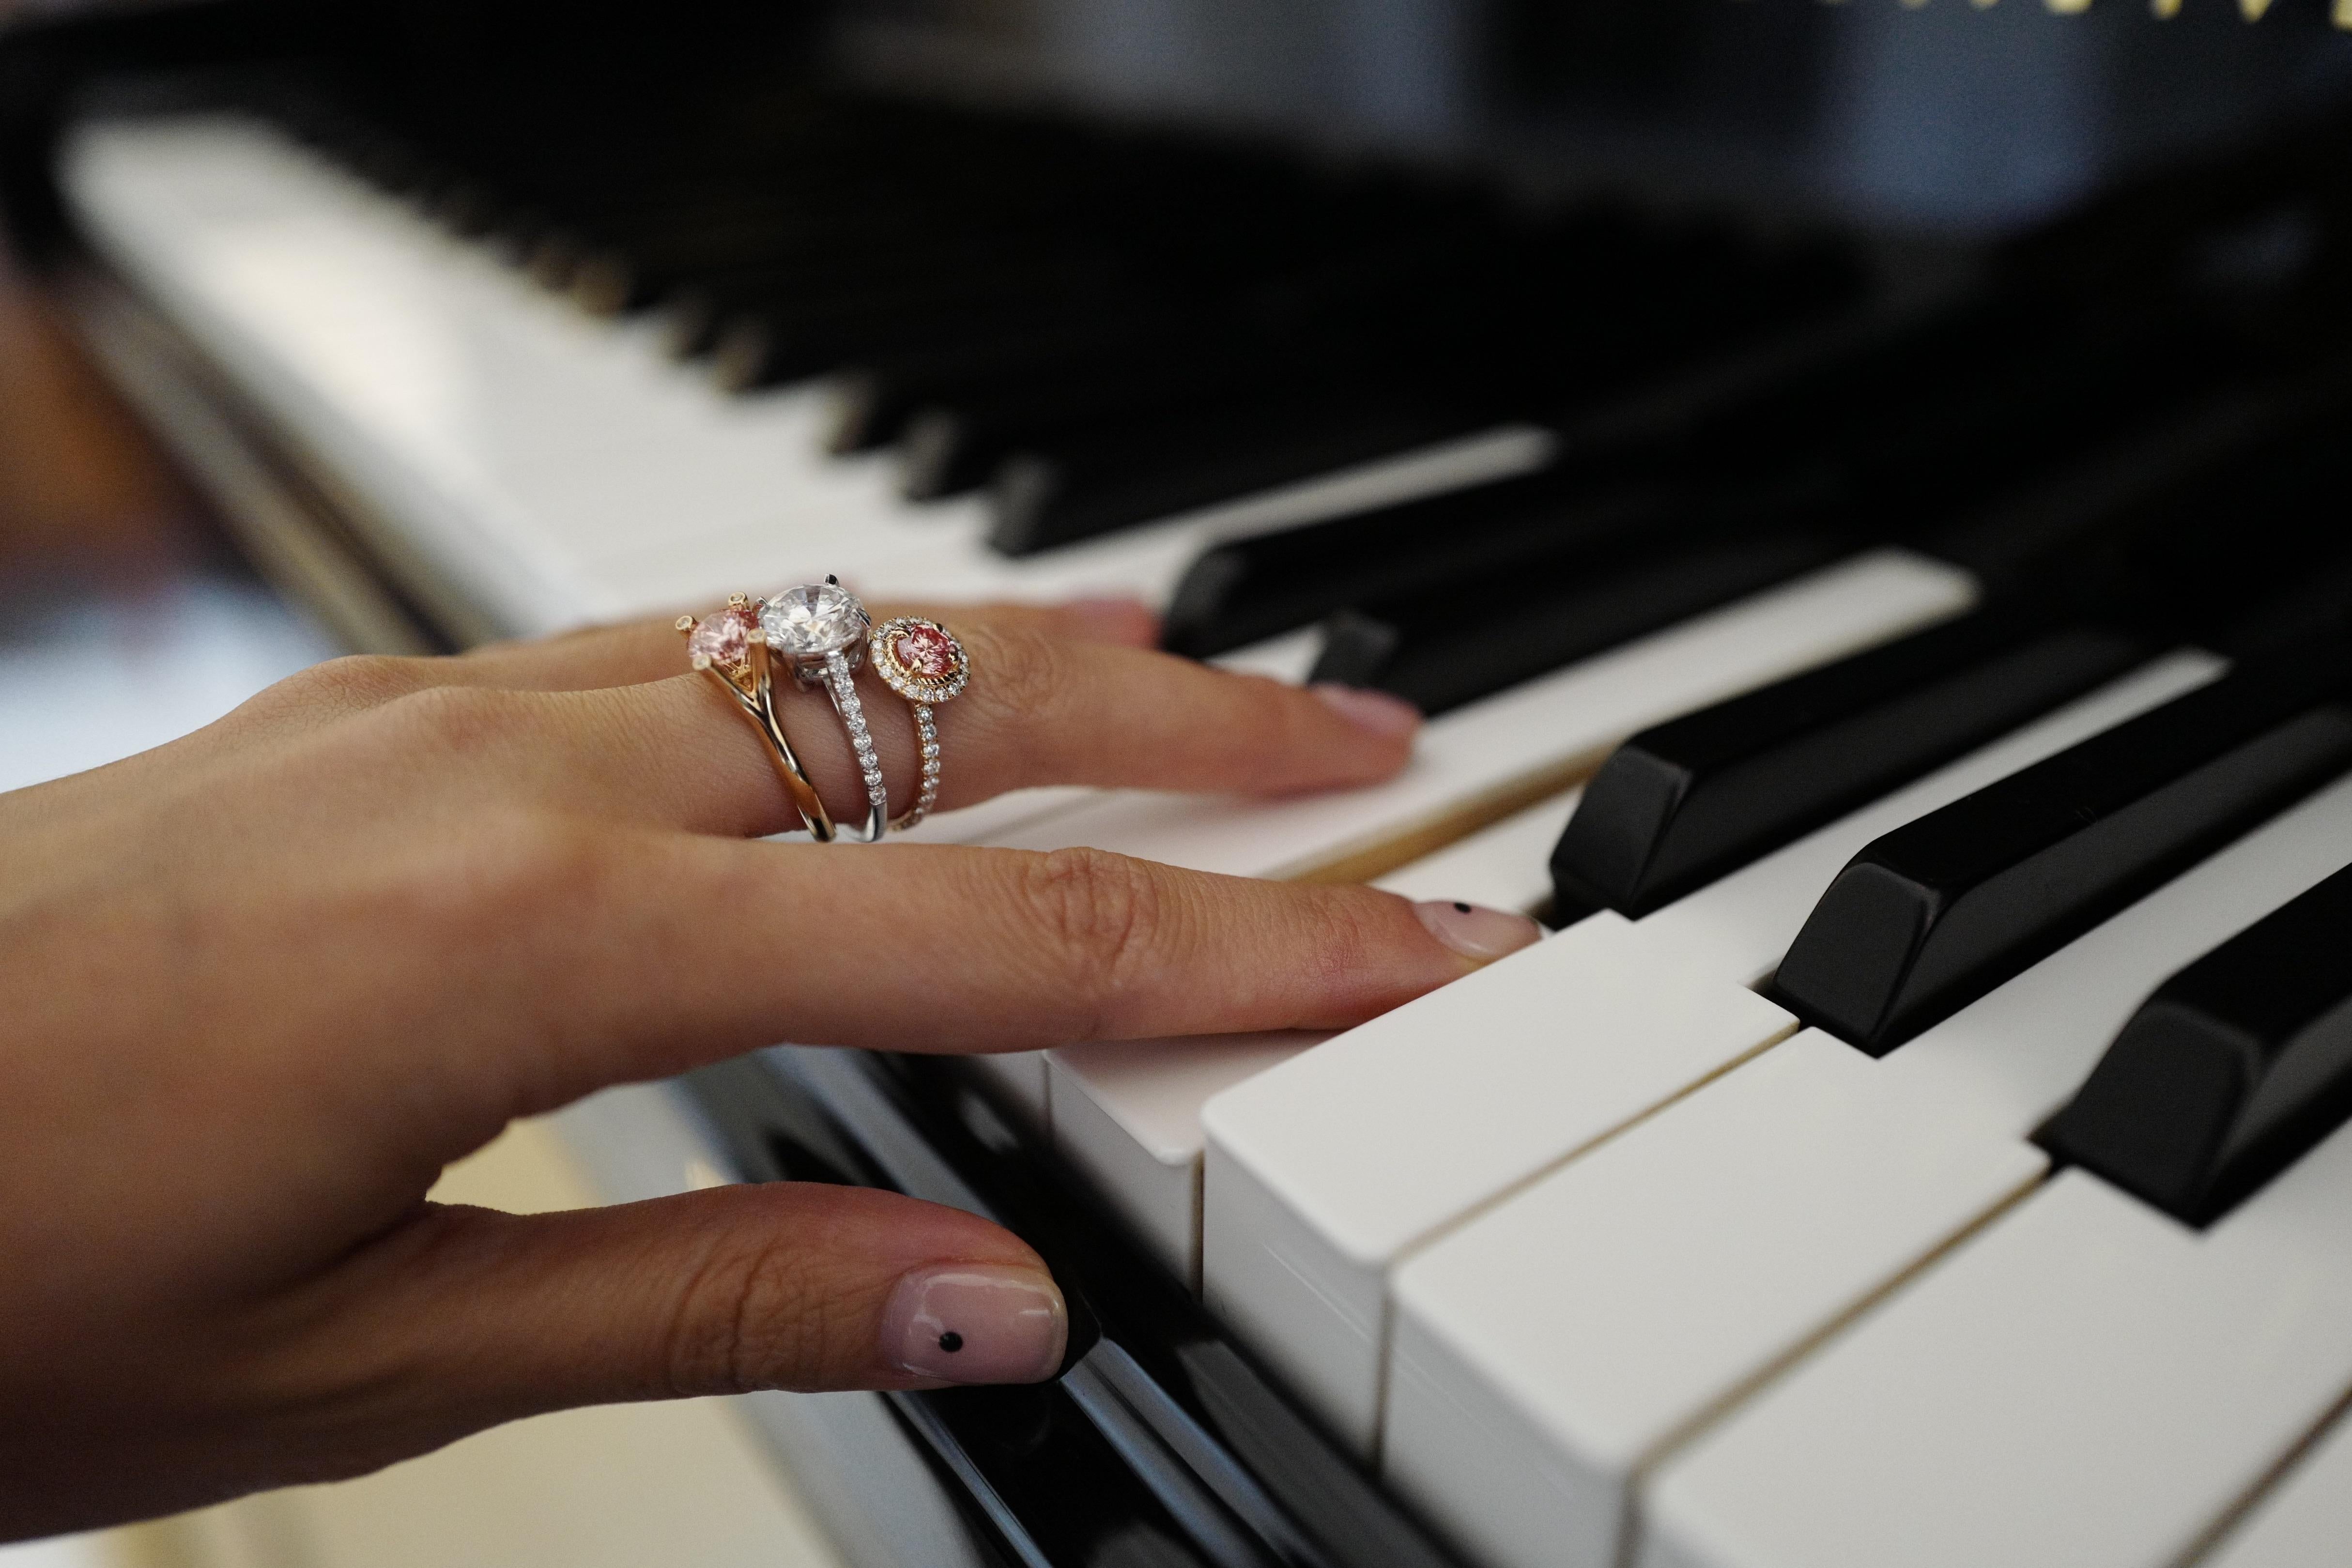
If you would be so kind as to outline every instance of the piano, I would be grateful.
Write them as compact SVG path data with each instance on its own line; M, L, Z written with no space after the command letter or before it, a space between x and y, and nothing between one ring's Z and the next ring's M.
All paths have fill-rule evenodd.
M603 12L522 0L357 8L200 0L57 15L0 33L0 197L14 240L257 563L361 650L427 651L678 607L829 571L882 596L1145 595L1184 655L1397 691L1432 714L1412 766L1376 789L1277 803L1034 789L934 820L937 841L1105 848L1245 876L1352 879L1538 913L1549 940L1350 1032L1081 1046L963 1064L792 1046L580 1105L562 1125L615 1200L738 1180L877 1184L997 1216L1040 1247L1074 1304L1066 1373L1042 1388L750 1398L745 1405L860 1567L1882 1568L1896 1564L2304 1568L2352 1553L2352 543L2341 522L2352 479L2352 14L2315 3L1375 0L1321 6L674 3Z

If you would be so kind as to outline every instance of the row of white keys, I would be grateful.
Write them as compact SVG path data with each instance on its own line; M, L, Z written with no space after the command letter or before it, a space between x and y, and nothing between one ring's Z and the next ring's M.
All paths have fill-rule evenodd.
M1055 1145L1074 1167L1084 1173L1175 1275L1198 1290L1202 1106L1215 1095L1330 1037L1323 1032L1288 1031L1252 1035L1088 1044L1017 1058L996 1058L983 1068L1049 1129ZM1573 790L1515 815L1381 879L1376 886L1411 899L1455 900L1529 914L1549 899L1549 856L1582 792ZM1046 1082L1038 1086L1029 1075L1032 1062L1043 1067Z
M1199 1118L1203 1100L1296 1054L1204 1041L1156 1044L1145 1068L1125 1061L1114 1043L1055 1053L1053 1067L1022 1057L994 1058L981 1068L1053 1136L1069 1158L1102 1181L1114 1204L1139 1219L1144 1235L1164 1239L1163 1257L1197 1285ZM1572 792L1538 805L1391 873L1377 885L1416 898L1451 898L1529 911L1548 899L1548 855L1578 796ZM1757 957L1728 962L1729 972L1769 965L1793 930L1784 918L1759 922L1748 912L1759 902L1779 912L1811 898L1836 867L1827 860L1841 841L1822 840L1806 857L1781 859L1775 878L1742 881L1727 902L1721 897L1659 919L1671 942L1695 950L1727 926ZM1683 711L1690 682L1654 679L1665 660L1654 649L1614 673L1584 666L1570 673L1585 710L1585 727L1568 726L1570 736L1601 732L1604 722L1621 732ZM1036 819L1016 832L987 840L1032 847L1057 847L1093 825L1097 835L1080 841L1164 860L1201 854L1203 845L1100 832L1102 816L1090 808ZM1736 611L1771 635L1732 645L1750 670L1785 661L1790 635L1822 625L1817 605L1790 605L1784 600L1761 616L1753 603ZM1261 808L1283 814L1286 829L1276 852L1293 857L1313 840L1309 826L1336 833L1371 793ZM1202 868L1276 877L1297 868L1255 866L1239 858L1248 840L1213 847L1236 858L1209 861ZM1444 754L1469 749L1439 721L1426 744ZM1685 626L1660 635L1659 643L1706 637L1718 650L1727 640ZM1221 806L1229 815L1244 809L1228 803L1187 803L1188 818ZM1661 706L1637 719L1636 680ZM1743 1019L1777 1019L1749 1000L1737 1006ZM1066 1133L1054 1107L1069 1104L1074 1119Z
M1881 1060L1813 1030L1721 1078L1433 1246L1399 1273L1382 1468L1396 1484L1496 1568L1618 1563L1642 1476L1739 1391L2042 1179L2048 1161L2026 1138L2087 1073L2140 1001L2163 979L2352 859L2352 781L2315 795Z
M1373 877L1395 868L1382 851L1398 844L1444 840L1448 823L1491 820L1511 805L1556 793L1591 771L1614 744L1643 727L1865 647L1969 608L1977 595L1972 578L1950 566L1900 550L1872 551L1437 717L1423 730L1412 762L1392 781L1344 794L1267 801L1123 791L991 841L1032 850L1091 846L1202 870L1255 877Z
M1076 592L1133 592L1159 603L1204 542L1524 471L1546 460L1552 438L1533 426L1503 427L1019 563L986 546L984 507L976 498L919 508L897 497L887 455L835 459L818 449L827 395L814 385L732 398L659 353L657 325L594 321L267 125L233 117L88 127L68 149L65 182L91 238L197 339L394 536L378 542L449 585L489 632L516 636L705 602L727 592L835 572L874 595L1045 598Z
M1874 1310L1660 1473L1640 1562L1646 1568L1875 1568L1895 1562L1916 1568L2168 1568L2193 1551L2339 1405L2352 1376L2352 1125L2345 1126L2209 1229L2196 1232L2081 1171L2067 1171ZM2344 1560L2340 1538L2325 1562Z
M1385 847L1453 837L1447 823L1474 823L1496 801L1547 793L1546 783L1563 787L1596 764L1610 748L1638 729L1968 608L1975 589L1963 574L1899 551L1874 552L1447 714L1425 726L1407 770L1389 784L1341 794L1260 801L1122 791L1089 795L1053 791L1037 808L996 802L942 820L940 837L1039 851L1083 845L1207 871L1266 878L1377 874L1387 869ZM1050 1125L1050 1075L1041 1057L1029 1053L990 1058L979 1069L1038 1127ZM1548 847L1500 881L1495 898L1515 908L1524 896L1540 900ZM1520 836L1540 831L1542 805L1514 815ZM1468 864L1496 865L1493 843L1465 853ZM1475 889L1435 895L1481 900ZM1159 1125L1153 1110L1138 1125Z
M1795 1019L1750 988L1777 963L1819 895L1854 851L1877 836L2212 678L2221 662L2187 650L2168 657L1637 922L1606 912L1347 1034L1217 1099L1205 1110L1204 1297L1284 1371L1341 1434L1369 1454L1377 1436L1391 1270L1448 1227L1795 1030Z
M2339 1568L2352 1542L2352 1423L2339 1412L2334 1423L2231 1527L2205 1562L2209 1568Z
M1547 776L1565 784L1633 731L1967 608L1974 588L1960 574L1900 552L1876 552L1438 718L1423 731L1414 761L1396 781L1363 791L1269 802L1117 792L1087 800L1061 791L1002 829L989 816L1015 815L1013 805L992 804L943 826L964 841L1043 851L1082 844L1203 870L1274 878L1322 874L1384 844L1446 834L1431 826L1493 798L1539 791ZM1507 858L1552 821L1542 803L1505 819L1511 836L1465 848L1458 863L1422 858L1430 869L1394 889L1468 876L1461 887L1430 894L1520 909L1547 897L1545 844L1522 866ZM990 1058L979 1069L1039 1128L1051 1125L1049 1073L1040 1054ZM1160 1124L1156 1109L1139 1115L1138 1127Z

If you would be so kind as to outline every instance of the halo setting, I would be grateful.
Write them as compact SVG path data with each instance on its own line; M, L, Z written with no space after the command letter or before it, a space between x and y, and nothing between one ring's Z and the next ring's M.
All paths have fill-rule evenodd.
M910 702L929 706L950 700L963 691L971 677L968 656L959 640L945 627L925 617L898 617L874 628L869 640L873 667L887 685Z

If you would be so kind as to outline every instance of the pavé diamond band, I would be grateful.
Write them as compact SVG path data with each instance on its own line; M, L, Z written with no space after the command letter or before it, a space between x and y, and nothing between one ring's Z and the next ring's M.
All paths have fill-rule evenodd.
M843 836L859 843L877 841L889 828L910 829L927 816L937 800L941 753L932 706L960 695L969 679L969 661L961 642L938 622L904 616L876 629L863 605L830 576L823 584L801 585L760 601L735 595L722 612L701 620L687 616L677 622L695 668L713 674L762 735L804 828L820 843ZM846 831L835 826L784 734L774 703L773 674L779 665L801 686L822 686L845 727L866 795L867 812L862 831ZM908 701L916 727L921 787L914 807L894 823L889 818L887 785L855 679L869 656L882 679Z
M921 617L908 616L893 619L874 629L869 638L872 664L883 680L908 702L916 727L919 745L920 789L916 805L894 826L901 831L913 827L926 816L937 802L940 773L940 747L933 708L961 695L971 679L969 658L959 638L939 623Z

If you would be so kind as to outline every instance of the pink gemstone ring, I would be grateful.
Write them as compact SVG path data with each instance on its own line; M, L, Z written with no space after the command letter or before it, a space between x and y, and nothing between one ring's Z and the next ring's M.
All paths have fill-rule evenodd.
M924 617L908 616L893 619L875 628L869 637L872 665L888 686L910 701L930 706L944 703L961 694L969 681L970 665L963 645L945 627Z
M732 595L724 608L708 617L680 616L675 626L684 636L693 668L710 674L765 741L772 760L805 830L818 842L831 842L837 831L818 794L801 765L783 730L774 704L773 669L769 636L760 622L765 605L743 594Z
M940 786L940 749L933 707L960 696L970 681L970 661L962 644L945 626L923 617L908 616L892 619L873 629L869 638L870 664L887 685L908 701L917 728L920 763L920 791L917 804L892 826L902 831L919 824L935 805Z

